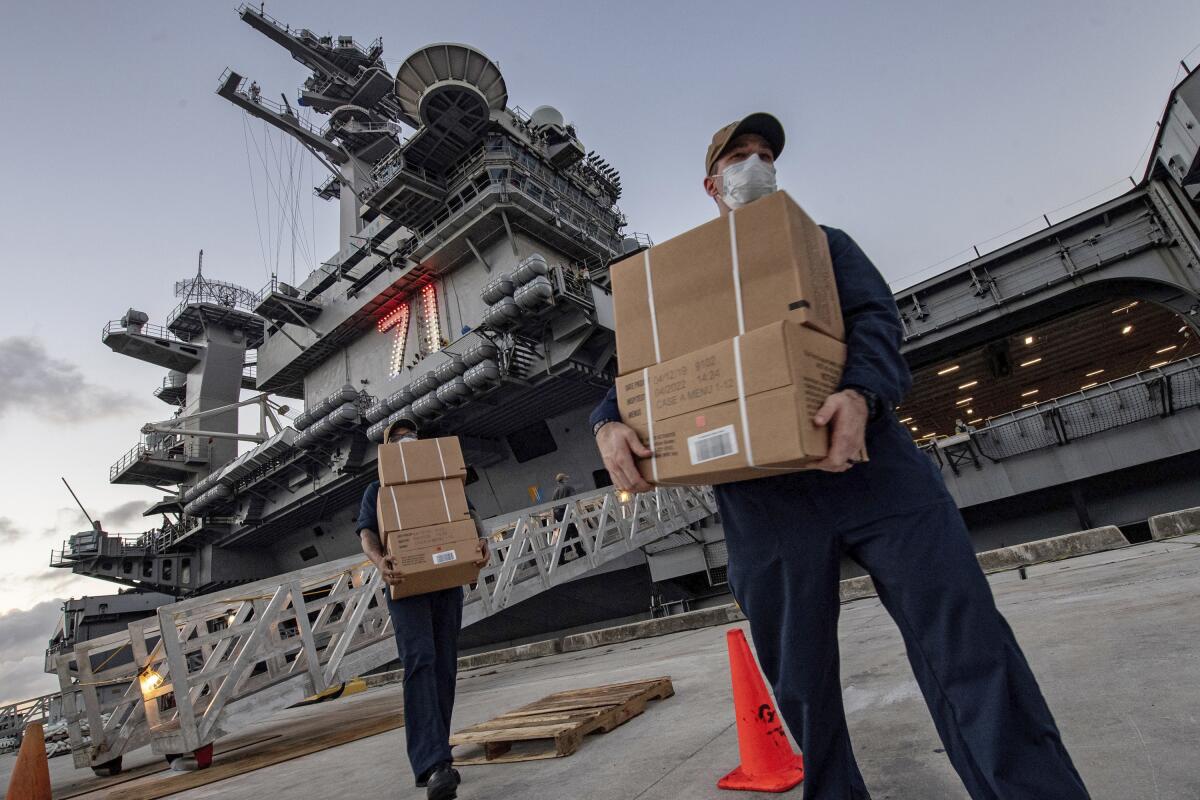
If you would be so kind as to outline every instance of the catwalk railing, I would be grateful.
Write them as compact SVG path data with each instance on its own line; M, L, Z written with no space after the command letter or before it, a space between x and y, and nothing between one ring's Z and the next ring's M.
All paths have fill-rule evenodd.
M54 693L6 705L0 706L0 752L7 752L2 740L17 737L29 723L50 721L59 693Z
M55 659L75 765L109 773L120 768L122 754L150 743L159 753L184 753L200 749L250 718L296 702L393 660L396 656L384 584L373 565L358 555L158 608L157 616L130 624L126 631L80 643ZM607 489L539 506L489 521L491 559L464 600L464 624L471 624L711 516L717 508L708 488L672 487L632 496ZM124 685L116 698L103 703L99 686ZM116 657L129 649L133 662ZM85 723L92 735L88 741L82 733Z
M1145 371L989 419L986 426L970 432L971 446L986 459L995 462L1045 448L1065 445L1079 439L1149 419L1168 417L1180 411L1200 406L1200 359L1185 358L1163 367ZM945 460L937 447L931 442L921 445L941 466Z

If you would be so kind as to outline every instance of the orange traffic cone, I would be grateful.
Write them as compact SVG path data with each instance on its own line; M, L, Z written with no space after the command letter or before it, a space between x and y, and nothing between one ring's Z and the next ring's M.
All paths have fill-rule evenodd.
M10 779L6 800L51 800L51 787L42 724L33 722L26 728L13 772Z
M741 765L718 781L718 787L722 789L785 792L802 782L804 775L802 757L794 752L787 738L782 722L775 709L742 630L734 629L727 633Z

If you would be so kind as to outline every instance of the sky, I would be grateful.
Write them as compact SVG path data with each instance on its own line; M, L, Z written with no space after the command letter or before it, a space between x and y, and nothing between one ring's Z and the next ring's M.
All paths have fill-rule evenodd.
M736 6L713 2L274 2L266 12L292 25L368 41L380 35L393 70L413 50L439 40L469 42L497 61L507 81L510 106L555 105L584 141L622 172L629 229L663 240L710 218L714 210L701 188L703 154L713 130L751 111L768 110L782 119L788 137L778 182L819 221L848 230L898 289L962 262L973 244L985 251L1036 229L1044 212L1054 221L1119 193L1144 169L1144 155L1182 59L1200 63L1200 5L1188 0L1138 4L1100 0L992 3L772 2ZM106 469L137 442L140 425L169 416L170 409L151 395L164 371L111 353L100 343L101 326L135 306L160 325L174 305L173 282L192 275L202 248L206 275L260 289L272 271L299 278L337 250L336 207L312 197L307 188L324 180L321 167L213 93L226 66L258 81L266 97L294 96L307 73L282 50L239 21L230 3L107 2L3 3L0 27L13 33L0 50L4 111L0 140L6 191L0 195L0 262L6 282L0 297L0 662L0 701L54 690L55 680L40 674L42 653L64 597L112 592L113 585L48 568L49 551L86 524L59 479L65 476L108 531L136 532L151 526L138 513L156 498L151 490L108 485Z

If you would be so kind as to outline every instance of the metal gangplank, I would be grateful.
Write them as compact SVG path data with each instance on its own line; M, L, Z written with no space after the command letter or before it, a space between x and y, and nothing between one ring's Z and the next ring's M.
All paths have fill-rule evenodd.
M156 616L130 623L128 630L80 643L55 658L74 763L109 775L120 771L122 754L149 744L158 754L192 753L250 721L311 696L397 658L386 602L386 587L374 566L361 556L354 556L160 607ZM707 487L671 487L633 496L607 489L528 509L491 532L491 560L464 598L464 625L469 625L716 514L713 492ZM125 687L116 700L103 703L101 689L116 682ZM133 662L117 657L129 649Z

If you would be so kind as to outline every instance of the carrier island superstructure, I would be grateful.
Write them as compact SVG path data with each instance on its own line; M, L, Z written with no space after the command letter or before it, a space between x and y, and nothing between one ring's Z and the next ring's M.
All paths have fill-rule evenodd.
M581 494L610 486L587 425L587 414L612 381L614 344L607 273L610 260L648 245L646 237L628 232L619 208L622 181L616 169L585 147L573 126L550 105L528 113L510 103L507 85L496 63L471 46L443 42L419 48L392 73L383 62L381 40L362 46L350 37L321 36L277 22L257 7L241 7L239 17L312 71L294 101L272 102L254 81L227 69L216 93L244 112L294 137L332 173L314 192L340 206L340 249L295 287L274 279L258 293L198 272L175 285L179 304L160 327L134 308L104 328L103 342L113 350L168 370L155 394L172 410L143 429L144 438L110 469L110 481L166 490L146 514L163 515L163 526L133 539L92 530L75 536L53 562L87 574L184 597L337 559L360 551L354 523L363 489L375 475L375 447L390 419L411 412L433 433L459 435L469 464L468 493L479 514L498 526L549 499L556 472L567 472ZM644 611L652 599L641 553L604 566L603 590L546 598L510 620L493 620L487 637L501 639ZM259 430L238 430L239 406L258 408ZM720 527L693 523L687 541L704 542L704 529ZM305 121L296 107L311 109L324 127Z

